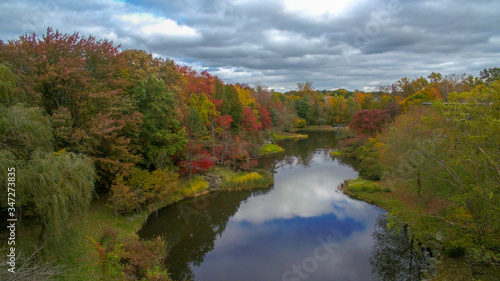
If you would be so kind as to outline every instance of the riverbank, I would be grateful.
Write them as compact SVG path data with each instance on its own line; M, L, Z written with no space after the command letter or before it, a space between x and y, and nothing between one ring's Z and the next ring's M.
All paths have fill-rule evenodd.
M381 207L407 224L414 230L414 234L422 240L432 238L433 242L441 243L440 230L449 226L445 218L440 217L438 213L442 210L449 207L452 203L440 198L419 198L412 192L405 188L399 188L388 180L376 182L358 179L348 180L338 188L345 194L352 198L364 201ZM482 280L496 280L500 272L500 265L493 263L488 265L475 262L470 256L466 256L454 257L448 250L447 253L440 256L438 264L439 264L438 275L430 279L436 281L455 280L459 281ZM423 231L420 219L423 216L434 218L431 225L426 226ZM433 237L428 237L431 232Z
M308 135L302 134L293 133L285 132L277 132L274 137L274 141L278 141L282 140L291 139L295 140L304 139L308 138Z
M138 212L127 215L120 215L113 212L113 207L109 204L107 194L93 200L89 209L84 213L70 219L60 238L49 238L44 248L44 260L53 261L54 264L60 265L64 274L52 278L56 280L113 280L113 275L109 275L109 270L104 274L103 262L109 266L110 261L108 255L103 261L103 254L98 251L107 248L99 244L105 234L110 232L114 233L117 245L123 245L127 243L141 246L137 233L150 215L161 208L185 199L200 196L217 191L233 191L263 188L273 185L273 176L266 171L258 170L247 172L236 172L226 168L217 167L214 172L208 173L204 176L197 176L189 183L184 181L178 190L165 199L162 204L147 207ZM26 223L23 228L18 230L18 241L22 241L22 245L18 249L24 253L30 253L35 252L39 225ZM170 280L165 278L153 280Z

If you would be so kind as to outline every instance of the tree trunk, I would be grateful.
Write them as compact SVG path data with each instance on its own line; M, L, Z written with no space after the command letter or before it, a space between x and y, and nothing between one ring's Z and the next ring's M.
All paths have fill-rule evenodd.
M44 245L45 241L46 234L47 228L46 222L42 221L41 222L41 230L38 239L38 247L40 248Z
M418 171L417 174L417 193L418 197L421 197L421 186L420 171Z
M212 153L213 163L214 163L212 167L213 167L213 172L215 172L216 155L215 152L215 143L216 145L215 137L214 122L212 119L211 123L211 127L212 143Z
M190 147L189 151L190 155L189 153L189 171L188 182L191 182L192 172L192 165L193 159L192 150Z

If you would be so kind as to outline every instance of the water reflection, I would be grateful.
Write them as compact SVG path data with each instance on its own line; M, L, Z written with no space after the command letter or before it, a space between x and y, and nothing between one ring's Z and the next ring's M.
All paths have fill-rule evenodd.
M281 142L287 152L261 159L261 165L275 172L275 186L265 190L227 193L223 192L183 201L161 210L150 218L139 234L141 237L150 238L160 235L165 237L171 249L166 262L174 280L334 280L372 280L370 259L374 245L373 233L376 219L383 211L369 204L351 199L336 190L337 185L345 179L355 177L356 173L351 167L337 160L331 160L328 151L336 144L332 134L320 132L305 140Z
M409 237L409 230L407 225L400 224L397 229L388 229L386 215L382 215L377 218L375 230L373 236L375 244L373 250L373 255L370 259L370 263L373 267L373 275L375 280L392 281L414 281L421 280L421 273L427 266L427 261L422 251L416 243L414 239Z
M364 219L367 205L363 202L351 200L341 193L335 192L336 187L347 178L356 178L356 172L350 167L341 164L338 160L332 161L327 150L316 150L308 154L308 165L302 165L298 158L292 159L289 164L276 169L274 189L269 192L266 196L249 198L247 203L241 206L238 212L232 219L236 221L247 221L253 223L260 223L277 219L290 219L296 217L314 217L329 214L334 214L341 219L345 218L348 213L351 218Z

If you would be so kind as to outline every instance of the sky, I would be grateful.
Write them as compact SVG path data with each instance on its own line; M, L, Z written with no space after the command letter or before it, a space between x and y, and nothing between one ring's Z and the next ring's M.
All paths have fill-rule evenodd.
M319 90L344 89L371 91L380 85L393 83L403 77L413 78L440 71L443 75L468 73L476 76L485 68L500 67L500 1L438 0L340 0L332 1L310 0L167 0L130 1L118 0L0 0L0 40L16 39L19 35L35 32L41 36L49 26L69 34L77 32L84 36L92 35L98 38L111 40L123 49L141 49L160 57L169 58L200 71L204 69L230 83L246 83L252 86L259 83L280 92L297 89L297 83L309 81Z

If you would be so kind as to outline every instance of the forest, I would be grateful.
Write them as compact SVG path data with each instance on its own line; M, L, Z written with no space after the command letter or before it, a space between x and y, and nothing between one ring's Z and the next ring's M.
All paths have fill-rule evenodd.
M209 186L201 176L210 172L239 173L250 171L241 178L260 178L264 176L253 170L265 144L274 143L283 135L304 127L335 128L341 140L334 157L355 157L361 162L358 171L361 179L377 182L389 192L379 192L377 196L403 196L398 200L414 202L414 210L395 211L394 215L409 223L419 239L430 239L438 233L446 238L448 249L466 252L470 259L482 264L498 264L500 257L500 241L497 234L500 230L500 67L484 69L479 75L430 73L427 77L403 78L389 85L381 85L374 91L316 90L311 82L299 82L296 90L280 93L259 84L254 85L226 83L207 71L200 72L141 50L123 49L109 40L62 33L49 28L45 35L27 34L7 42L0 41L0 170L5 174L11 166L16 170L16 205L9 205L6 192L0 194L2 214L6 214L9 207L14 209L22 228L31 232L24 249L29 256L36 251L36 258L25 262L38 267L38 281L58 274L60 260L49 250L72 231L67 224L83 217L97 198L106 198L104 207L116 218L128 218L142 212L151 212L182 197L187 197ZM100 226L98 233L82 242L94 253L89 264L95 277L115 281L117 276L134 280L170 280L168 274L155 257L164 254L163 240L143 241L135 237L126 237L119 231ZM1 176L0 183L7 187L7 178Z

